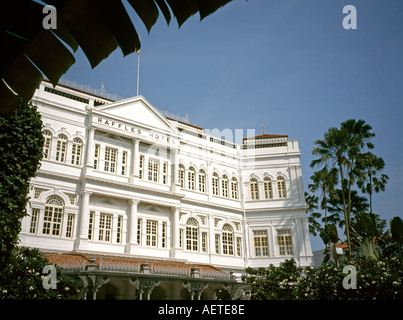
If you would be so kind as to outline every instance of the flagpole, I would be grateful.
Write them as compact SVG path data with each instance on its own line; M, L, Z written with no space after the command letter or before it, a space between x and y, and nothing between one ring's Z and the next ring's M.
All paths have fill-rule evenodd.
M137 51L138 55L138 61L137 76L137 97L139 94L139 71L140 67L139 69L140 57L140 50Z

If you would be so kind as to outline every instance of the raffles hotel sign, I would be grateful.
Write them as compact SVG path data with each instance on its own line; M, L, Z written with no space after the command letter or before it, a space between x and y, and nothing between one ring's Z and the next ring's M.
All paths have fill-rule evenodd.
M130 125L125 124L115 120L105 119L107 118L97 116L93 118L93 126L105 128L106 127L113 128L119 130L136 138L141 139L152 140L155 142L159 142L165 144L171 144L178 145L178 140L171 136L165 135L141 128Z

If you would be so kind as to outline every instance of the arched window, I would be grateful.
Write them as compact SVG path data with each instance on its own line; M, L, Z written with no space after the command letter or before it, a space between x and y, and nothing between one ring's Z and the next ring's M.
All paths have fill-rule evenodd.
M265 177L267 178L264 178L264 187L265 199L273 199L272 184L271 179L269 177Z
M194 251L198 251L198 224L197 220L193 218L189 218L187 221L186 226L186 249L189 250Z
M222 196L224 197L228 197L228 179L227 175L223 175L221 183L222 189Z
M232 199L238 199L238 183L236 178L234 176L231 181L231 195Z
M281 176L277 178L277 183L278 197L281 198L286 198L286 188L285 181L284 177L281 177Z
M199 192L205 193L206 191L206 175L205 171L201 169L198 174L198 188Z
M179 166L178 179L179 184L180 182L180 187L183 188L185 187L185 168L181 163Z
M74 139L73 140L72 151L72 155L71 164L77 165L77 166L81 164L82 150L82 146L83 144L81 139L77 138L76 138Z
M54 195L49 197L48 197L46 201L45 208L42 233L47 235L60 236L61 234L61 228L63 215L64 205L64 201L59 197Z
M233 231L232 227L228 224L226 224L223 226L222 233L222 240L223 250L223 254L228 255L234 255L234 242Z
M213 195L219 195L219 187L218 182L219 178L217 173L213 173L212 178L212 191Z
M67 140L68 140L66 136L62 134L59 134L57 138L56 157L56 161L63 162L65 162L66 156L67 144Z
M188 173L188 189L193 190L195 190L195 169L192 167L190 167Z
M259 198L258 186L258 182L257 179L253 178L250 181L250 189L251 199L254 200L258 200Z
M49 131L47 130L43 132L43 134L45 139L43 147L43 159L49 159L50 157L51 143L52 137L52 133Z

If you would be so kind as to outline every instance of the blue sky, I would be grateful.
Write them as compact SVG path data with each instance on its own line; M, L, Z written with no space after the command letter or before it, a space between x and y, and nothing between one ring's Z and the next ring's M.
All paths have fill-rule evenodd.
M140 93L157 108L184 115L188 114L192 124L209 129L255 129L259 134L264 121L266 133L288 134L290 139L298 139L302 154L301 160L304 183L306 189L313 171L309 166L312 159L313 141L322 138L327 129L351 118L364 120L372 126L376 135L374 153L385 160L386 166L384 171L390 178L385 192L374 196L374 211L387 220L394 216L403 216L403 60L403 1L399 0L342 0L235 0L201 22L198 14L191 18L179 29L175 20L168 27L162 15L149 34L131 8L127 5L142 42L140 57ZM106 91L125 97L136 96L137 53L124 57L118 49L93 70L81 50L75 54L76 62L63 77L97 88L104 84ZM357 30L345 30L341 24L345 16L342 12L344 5L354 5L357 10ZM311 237L313 250L322 248L322 240Z

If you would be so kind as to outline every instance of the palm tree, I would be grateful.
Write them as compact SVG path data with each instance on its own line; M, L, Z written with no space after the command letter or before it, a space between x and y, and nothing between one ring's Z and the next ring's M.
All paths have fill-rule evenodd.
M369 194L369 199L370 213L372 213L372 195L374 191L378 193L385 190L385 186L389 177L385 174L383 174L379 177L375 176L384 169L385 163L383 159L374 155L370 152L367 152L360 158L357 166L362 173L360 177L357 182L358 187L360 187L362 192Z
M329 198L328 203L327 210L329 214L328 217L328 222L334 224L338 225L338 227L345 227L345 222L343 218L344 212L342 201L342 195L343 191L340 189L335 189ZM351 204L350 215L354 218L356 214L363 213L368 210L368 205L367 198L362 196L358 194L357 190L351 190L350 200Z
M311 167L314 167L320 164L323 164L333 169L336 168L340 176L342 190L346 190L346 181L345 172L350 166L348 156L349 135L347 131L332 127L324 135L324 140L316 140L314 143L316 146L312 152L314 155L318 155L320 157L311 162ZM347 243L350 255L351 255L351 247L349 229L349 219L347 211L345 192L342 192L342 196L343 206Z
M307 211L307 215L309 211L310 213L308 217L309 232L315 236L317 235L321 228L320 221L319 223L317 219L321 218L321 213L317 211L318 207L318 197L314 195L309 195L306 191L305 194L305 199L308 206Z
M369 140L375 136L375 134L371 132L372 128L369 124L366 124L364 120L349 119L341 123L341 130L347 130L349 137L349 143L347 144L349 161L349 168L347 184L348 207L347 209L349 221L350 222L351 203L350 199L351 195L351 187L363 176L363 172L360 169L358 165L359 161L362 157L363 149L373 149L374 147L373 143Z
M311 167L323 164L333 169L337 169L340 178L346 235L349 252L351 256L351 252L350 230L349 230L351 207L352 202L351 197L352 192L351 188L363 174L357 169L356 164L364 149L373 149L374 146L370 140L376 135L371 132L372 127L363 120L358 120L350 119L341 123L340 129L332 127L324 134L324 139L314 141L316 146L312 153L320 157L311 162Z
M333 191L335 186L337 183L337 170L333 168L330 171L325 167L318 171L315 171L313 175L311 176L312 184L309 184L308 187L311 192L316 192L319 190L321 193L322 200L321 203L321 209L324 210L325 215L324 220L325 218L325 227L327 223L327 209L328 193Z
M141 46L139 37L126 9L120 0L49 0L45 1L48 5L52 5L56 8L57 28L52 30L44 28L42 23L44 18L43 5L35 1L19 0L7 1L7 7L1 10L1 21L3 25L1 29L2 57L0 64L0 113L9 113L16 109L21 98L25 101L29 101L44 75L56 86L59 79L70 67L76 61L64 42L74 53L80 46L93 68L106 58L119 46L124 56L139 51ZM149 32L156 22L161 11L168 25L171 20L171 14L177 20L179 27L190 17L199 12L201 20L233 0L127 0Z

